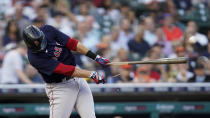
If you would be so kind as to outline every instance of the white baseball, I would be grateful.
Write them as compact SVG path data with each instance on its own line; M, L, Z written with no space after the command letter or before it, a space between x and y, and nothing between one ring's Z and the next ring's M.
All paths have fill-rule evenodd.
M191 36L189 39L189 42L192 43L196 43L196 37L195 36Z

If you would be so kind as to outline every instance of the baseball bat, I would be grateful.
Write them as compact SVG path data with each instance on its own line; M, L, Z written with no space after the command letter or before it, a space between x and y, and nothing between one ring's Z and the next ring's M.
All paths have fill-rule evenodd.
M109 65L120 65L118 66L122 65L125 65L130 64L128 65L133 64L181 64L186 63L188 62L188 58L184 57L179 57L177 58L166 58L154 59L143 61L135 61L121 62L113 62L106 64Z

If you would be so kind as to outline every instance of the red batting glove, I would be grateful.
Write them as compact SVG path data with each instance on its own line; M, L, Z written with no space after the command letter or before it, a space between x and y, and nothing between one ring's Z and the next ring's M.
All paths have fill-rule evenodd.
M99 74L100 73L98 73L94 71L93 71L90 76L91 80L92 78L96 84L104 83L103 84L105 83L104 76Z
M102 56L97 55L95 61L99 64L104 67L106 67L108 63L110 63L109 59L101 57Z

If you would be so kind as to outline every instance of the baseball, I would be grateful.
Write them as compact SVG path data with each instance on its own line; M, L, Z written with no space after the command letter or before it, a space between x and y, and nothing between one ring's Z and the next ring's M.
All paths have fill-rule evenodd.
M193 44L196 43L196 37L195 36L191 36L189 39L189 42Z

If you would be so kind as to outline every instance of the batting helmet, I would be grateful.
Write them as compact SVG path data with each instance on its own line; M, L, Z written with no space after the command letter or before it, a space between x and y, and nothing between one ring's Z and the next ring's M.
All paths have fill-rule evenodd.
M41 51L45 50L45 49L47 45L47 39L46 41L44 33L40 30L40 29L33 25L30 25L26 27L23 32L23 38L25 43L30 50L32 50L33 53L41 52Z

